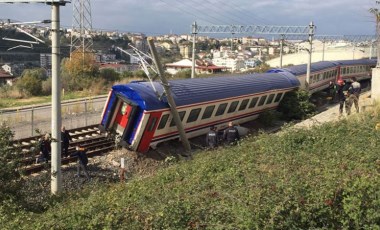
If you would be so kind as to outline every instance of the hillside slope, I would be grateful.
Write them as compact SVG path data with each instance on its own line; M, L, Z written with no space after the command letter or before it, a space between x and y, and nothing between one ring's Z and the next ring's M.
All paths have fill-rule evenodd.
M195 229L307 229L314 228L337 229L363 229L380 228L380 170L379 147L380 130L374 129L380 119L379 108L374 111L353 115L336 123L326 123L312 129L286 127L277 134L264 134L242 140L237 146L222 148L216 150L196 153L193 161L181 161L158 171L156 175L148 178L134 178L129 183L106 186L76 194L70 199L56 203L47 211L43 213L20 212L13 216L0 218L1 224L8 229L22 228L27 229Z

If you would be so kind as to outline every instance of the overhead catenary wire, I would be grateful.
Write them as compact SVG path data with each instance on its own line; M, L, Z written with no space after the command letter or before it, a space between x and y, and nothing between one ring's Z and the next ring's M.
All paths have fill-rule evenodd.
M218 24L219 22L220 21L226 24L232 24L232 22L236 22L236 23L240 24L243 22L241 21L236 20L228 15L223 15L223 18L229 19L232 21L226 21L223 19L219 19L214 16L211 15L210 12L209 8L202 7L204 8L202 10L198 9L200 8L194 7L200 5L196 2L191 0L189 0L185 2L188 3L192 3L190 4L184 4L186 3L181 1L177 3L179 3L183 5L186 5L191 8L195 9L203 15L203 14L208 16L209 17L214 19L218 22L213 24ZM209 10L206 12L202 11L205 9ZM220 15L219 13L218 15Z

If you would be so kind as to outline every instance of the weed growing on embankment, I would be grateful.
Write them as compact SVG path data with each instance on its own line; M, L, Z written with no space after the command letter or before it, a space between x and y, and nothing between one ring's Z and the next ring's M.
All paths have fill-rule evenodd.
M3 225L7 228L60 229L201 229L370 229L379 229L380 219L380 161L379 157L380 131L375 129L376 124L380 121L379 108L371 112L351 116L336 123L327 123L310 130L287 128L276 134L264 134L242 140L237 146L197 153L192 161L184 161L161 170L153 177L143 179L135 178L128 183L99 188L90 192L86 191L63 203L57 203L45 212L40 214L23 212L7 218Z

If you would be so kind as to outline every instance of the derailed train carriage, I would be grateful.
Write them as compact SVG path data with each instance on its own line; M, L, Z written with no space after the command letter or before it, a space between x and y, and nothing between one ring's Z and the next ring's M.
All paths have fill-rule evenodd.
M357 60L327 61L312 63L310 70L309 88L308 89L311 94L328 88L331 82L335 82L339 79L346 80L356 77L359 81L363 80L370 79L372 74L372 70L376 65L377 59L359 59ZM300 82L300 89L306 89L305 82L306 82L307 66L305 63L300 65L296 65L283 68L277 68L269 70L268 73L274 73L287 72L292 74L298 78Z
M300 84L298 79L292 74L285 72L281 73L251 74L244 75L202 78L169 81L171 92L188 138L202 135L208 132L210 126L214 125L220 129L226 128L228 122L233 121L237 123L243 123L257 118L259 114L265 111L276 109L285 93L298 88ZM173 139L179 138L179 134L171 113L170 108L163 93L163 88L159 82L152 82L135 81L128 84L113 86L104 109L100 126L104 130L117 133L120 137L122 146L138 152L145 152L151 147L155 147L158 143ZM162 96L157 98L157 94Z
M277 108L285 93L298 88L306 89L305 83L307 68L307 64L302 64L279 69L273 69L263 74L252 74L179 80L170 81L171 91L188 138L206 134L212 124L219 129L225 129L229 120L240 124L257 118L260 113ZM170 111L169 106L163 93L163 88L159 82L152 82L135 81L128 84L113 86L103 111L100 128L109 132L114 132L120 136L121 144L129 149L140 152L146 152L149 148L167 140L179 138L179 134ZM328 61L313 63L311 67L309 85L308 89L311 94L328 88L331 82L335 82L339 79L345 80L353 77L362 80L371 78L371 68L375 67L377 60L361 59L360 60Z

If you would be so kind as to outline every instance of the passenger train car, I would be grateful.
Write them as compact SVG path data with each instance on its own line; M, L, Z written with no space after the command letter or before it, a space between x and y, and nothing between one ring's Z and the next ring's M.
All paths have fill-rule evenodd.
M304 89L307 68L306 64L279 69L273 69L263 74L251 74L179 80L170 81L171 92L188 138L206 134L212 124L219 129L225 129L229 120L240 124L255 119L262 112L276 109L286 92L299 88ZM113 86L109 94L101 119L100 128L108 132L115 132L121 138L121 145L135 151L144 152L162 142L179 137L178 131L172 116L161 84L157 82L134 81L127 84ZM313 93L328 88L330 83L342 79L347 79L355 76L360 80L371 78L371 68L376 65L376 60L361 59L363 60L324 62L312 63L311 68L309 90Z
M331 82L335 82L339 79L346 80L355 77L360 81L366 79L371 79L371 68L375 67L377 60L375 59L359 59L357 60L329 61L325 61L314 63L312 63L310 70L309 91L311 94L328 88L330 83ZM306 89L305 82L306 82L307 66L306 64L302 64L279 69L272 69L268 71L268 73L279 72L288 72L296 76L299 80L301 85L300 88L302 89Z
M243 123L255 119L261 112L276 108L286 92L296 89L300 84L296 77L289 73L278 73L254 74L177 80L170 81L171 92L188 138L194 137L207 133L211 124L221 129L226 128L229 121L234 121L238 123ZM136 81L123 85L117 85L113 86L104 109L101 122L101 129L115 132L121 136L121 144L129 149L140 152L146 152L150 146L154 147L161 142L179 137L178 132L165 96L158 98L154 90L155 88L160 96L163 92L163 88L159 82L149 82Z

